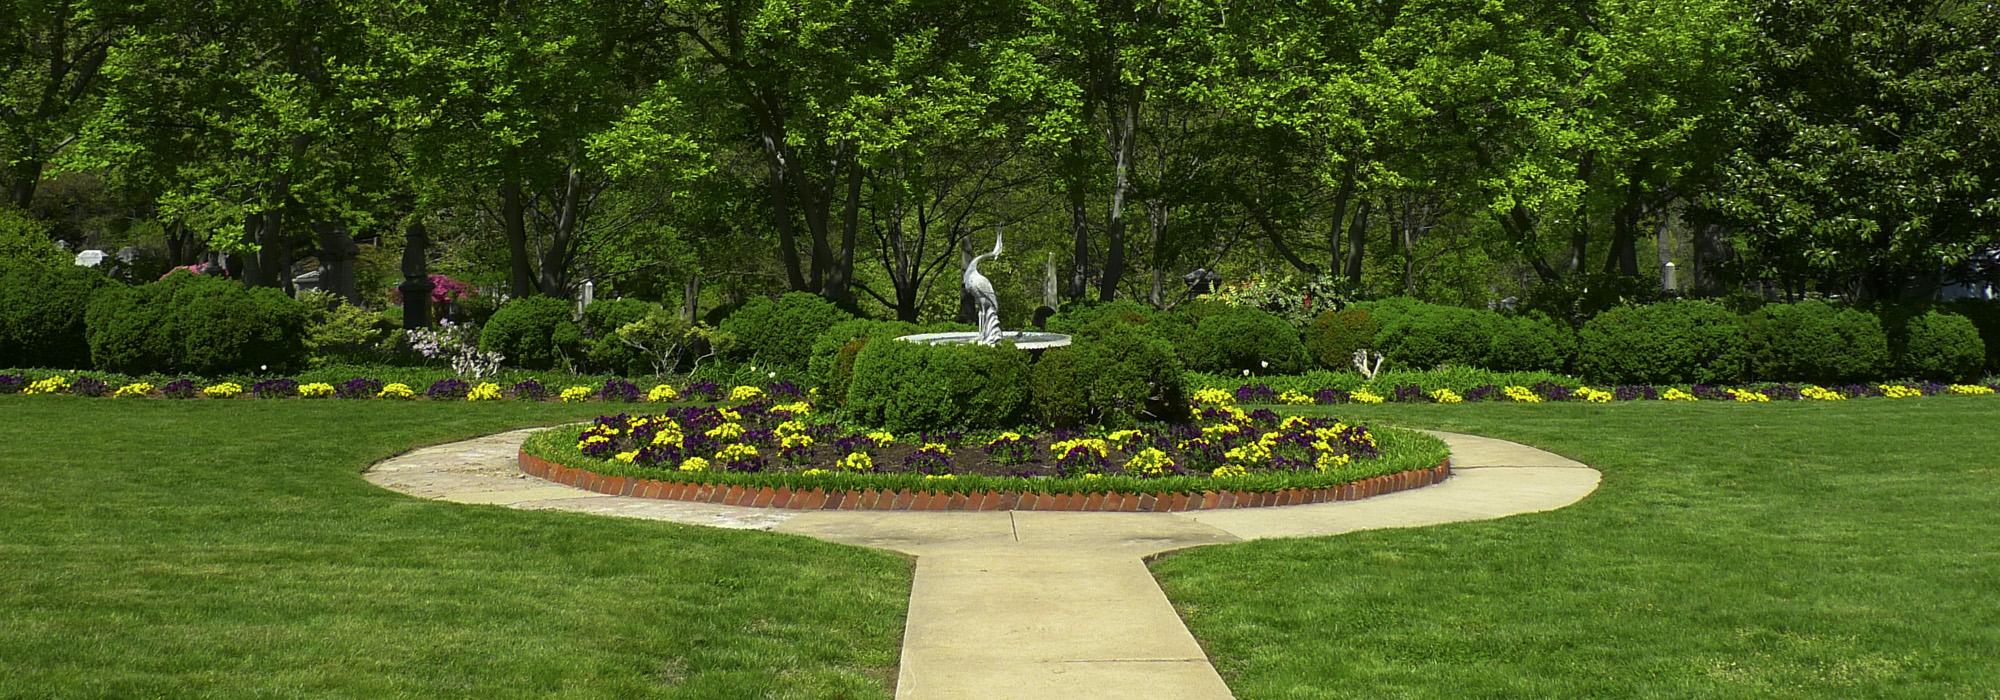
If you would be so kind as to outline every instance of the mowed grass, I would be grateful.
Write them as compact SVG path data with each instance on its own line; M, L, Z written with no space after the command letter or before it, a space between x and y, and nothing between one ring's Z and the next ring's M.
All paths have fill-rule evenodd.
M182 401L0 396L0 696L37 697L778 697L888 697L893 683L912 565L893 555L792 537L579 515L428 502L381 490L360 478L367 465L412 447L595 415L603 405L302 401Z
M1605 476L1598 492L1567 509L1494 521L1202 548L1158 560L1153 570L1235 692L1242 698L1399 697L2000 697L2000 398L1941 398L1757 405L1660 403L1339 407L1337 413L1376 422L1489 435L1537 446L1596 466Z

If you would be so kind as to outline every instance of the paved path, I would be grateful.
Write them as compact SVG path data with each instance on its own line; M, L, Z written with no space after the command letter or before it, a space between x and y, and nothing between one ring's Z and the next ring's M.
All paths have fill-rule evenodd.
M1183 513L933 512L786 511L602 495L525 476L517 470L518 447L533 430L523 430L413 451L374 466L364 476L373 483L411 495L452 502L582 512L729 528L762 529L902 552L918 558L896 692L898 698L1230 698L1229 691L1150 575L1144 558L1176 549L1261 538L1319 536L1357 531L1488 519L1561 508L1593 492L1601 475L1582 464L1532 447L1483 437L1436 432L1452 448L1453 476L1441 484L1351 502Z

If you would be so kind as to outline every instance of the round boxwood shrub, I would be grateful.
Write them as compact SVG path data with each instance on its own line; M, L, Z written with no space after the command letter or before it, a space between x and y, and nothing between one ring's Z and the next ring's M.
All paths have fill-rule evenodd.
M479 346L481 350L500 353L505 364L530 369L548 369L568 366L571 358L578 357L584 341L583 330L574 320L571 304L565 300L544 296L532 296L507 301L488 320L480 335Z
M822 297L804 292L791 292L774 299L760 298L751 300L721 322L719 329L738 339L733 354L737 358L788 368L803 369L808 365L812 346L818 337L834 325L854 317Z
M1915 378L1942 381L1972 381L1978 379L1986 356L1986 348L1973 323L1962 315L1937 311L1930 311L1910 319L1904 328L1903 339L1895 363L1901 372Z
M1750 377L1758 380L1833 383L1869 381L1881 379L1889 361L1888 341L1879 318L1868 312L1814 300L1796 303L1767 305L1745 317L1745 327L1750 346Z
M1319 366L1329 369L1339 370L1351 367L1355 351L1371 347L1378 328L1372 314L1365 308L1349 308L1338 311L1326 311L1319 315L1304 333L1303 341L1308 352Z
M1487 310L1419 303L1395 303L1377 319L1378 326L1374 346L1398 369L1424 369L1448 366L1478 367L1489 352L1491 329L1499 319L1497 314Z
M1224 307L1205 311L1178 344L1177 349L1188 368L1201 371L1232 372L1247 370L1254 373L1283 374L1303 371L1310 360L1296 330L1281 317L1259 309L1244 307Z
M836 324L822 333L813 342L807 369L807 377L811 384L820 390L822 399L836 406L844 404L856 357L866 345L878 339L918 333L921 329L915 324L899 321L884 321L860 318L855 318Z
M1121 426L1140 420L1178 421L1186 417L1187 406L1184 370L1171 344L1139 332L1079 340L1069 347L1048 350L1033 366L1032 406L1043 424L1056 427Z
M652 359L644 352L633 347L617 337L617 329L645 318L648 314L660 308L657 304L635 299L598 300L584 308L582 330L585 337L584 355L592 371L634 376L652 372Z
M38 259L0 258L0 367L89 368L90 356L85 327L85 311L91 294L108 283L107 277L95 270L59 261L53 264Z
M92 361L100 369L125 373L192 373L212 375L254 371L289 371L305 363L304 337L308 308L274 288L248 288L232 280L177 271L158 282L134 287L109 286L97 292L84 317Z
M1566 368L1575 350L1575 338L1572 330L1567 326L1540 315L1503 317L1493 319L1490 326L1491 333L1483 366L1488 369L1499 371L1532 372L1561 372Z
M1962 299L1947 302L1945 310L1965 316L1978 331L1986 351L1985 370L1991 373L2000 373L2000 301L1977 299Z
M1747 343L1741 318L1720 305L1705 301L1677 300L1657 304L1616 308L1598 315L1583 326L1578 337L1577 371L1588 381L1628 384L1690 383L1722 383L1741 379L1747 362Z
M898 433L963 429L987 429L1017 424L1024 414L1029 394L1029 354L1007 345L985 346L968 344L930 345L899 341L869 342L856 356L845 408L856 421Z
M1065 304L1059 313L1049 319L1047 325L1049 331L1074 335L1094 337L1110 333L1138 330L1149 330L1160 313L1150 306L1130 300L1122 299L1106 303L1077 303Z

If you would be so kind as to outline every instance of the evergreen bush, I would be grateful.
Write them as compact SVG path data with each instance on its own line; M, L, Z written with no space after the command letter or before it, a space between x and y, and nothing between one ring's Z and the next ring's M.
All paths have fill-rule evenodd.
M1747 342L1741 318L1720 305L1704 301L1678 300L1649 305L1622 307L1606 311L1585 323L1578 335L1577 370L1586 381L1625 384L1714 383L1737 381L1743 377L1748 355Z

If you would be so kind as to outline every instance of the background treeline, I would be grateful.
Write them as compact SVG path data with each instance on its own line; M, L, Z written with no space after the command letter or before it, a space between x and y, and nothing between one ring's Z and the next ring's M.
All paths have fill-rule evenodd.
M1289 274L1345 298L1405 295L1456 305L1658 288L1661 262L1677 262L1686 293L1829 294L1860 300L1923 298L1994 238L2000 210L2000 11L1991 2L1778 0L1111 2L1064 0L821 2L563 0L306 2L269 0L115 2L23 0L0 4L0 151L8 200L72 245L157 251L132 267L135 280L218 255L244 283L284 288L309 267L334 294L379 306L402 276L403 254L494 293L572 297L588 279L600 292L710 309L779 290L808 291L870 316L929 322L958 316L958 263L1004 227L1011 252L991 269L1013 325L1041 302L1048 276L1066 300L1127 298L1166 307L1186 294L1180 276L1199 267L1230 281Z

